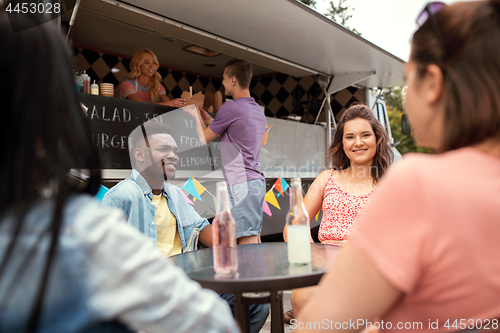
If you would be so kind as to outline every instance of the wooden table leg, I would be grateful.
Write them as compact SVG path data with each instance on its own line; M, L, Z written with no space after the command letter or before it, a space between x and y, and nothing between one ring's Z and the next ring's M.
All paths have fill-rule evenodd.
M270 305L271 309L271 333L284 333L283 310L283 295L282 291L271 291L270 296L271 300Z
M238 322L243 333L250 333L250 324L249 319L246 314L244 305L242 301L242 294L240 293L236 293L235 292L234 297L234 298L235 320Z

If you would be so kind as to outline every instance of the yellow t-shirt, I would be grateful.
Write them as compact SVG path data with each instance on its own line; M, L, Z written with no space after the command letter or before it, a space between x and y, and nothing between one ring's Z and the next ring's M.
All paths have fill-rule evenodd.
M178 254L182 252L182 245L178 231L176 219L173 213L169 210L166 197L162 195L154 195L152 201L155 206L155 219L157 230L157 244L156 242L157 249L161 251L166 256L170 256Z

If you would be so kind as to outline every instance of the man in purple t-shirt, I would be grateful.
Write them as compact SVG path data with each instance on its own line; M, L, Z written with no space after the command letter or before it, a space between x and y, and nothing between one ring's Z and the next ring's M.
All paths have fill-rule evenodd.
M228 184L228 189L232 207L232 212L237 224L237 235L239 244L259 243L263 217L263 202L265 194L265 178L260 169L259 162L261 143L266 127L266 120L263 110L250 95L249 88L252 75L252 67L250 63L241 59L234 59L226 62L222 83L225 89L225 96L233 96L233 101L225 102L218 111L214 120L205 110L201 112L202 121L209 126L202 130L207 143L213 141L217 136L221 136L221 153L223 174Z

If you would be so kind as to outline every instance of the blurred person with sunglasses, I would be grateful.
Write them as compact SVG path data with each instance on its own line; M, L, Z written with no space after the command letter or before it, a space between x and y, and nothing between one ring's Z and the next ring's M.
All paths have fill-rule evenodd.
M65 45L55 24L50 22L43 24L31 16L13 12L9 18L0 2L0 37L2 48L0 56L2 119L0 123L0 138L4 145L0 166L0 302L0 332L38 332L42 333L101 332L116 333L142 329L148 332L239 332L228 306L214 291L202 289L149 244L146 238L127 223L123 213L117 209L102 207L93 197L99 189L100 181L99 156L79 103L71 64L69 48ZM76 184L68 177L69 169L77 167L89 170L90 176L88 183ZM9 20L20 25L35 26L13 34Z
M373 328L388 329L403 329L437 332L482 328L491 331L499 330L500 304L500 243L500 228L500 0L459 2L449 6L439 3L428 4L417 21L420 26L413 36L411 55L405 69L407 84L405 106L417 144L436 150L436 155L411 154L391 169L359 218L350 235L350 242L345 246L328 274L321 281L318 290L305 306L292 327L298 332L337 329L356 331Z

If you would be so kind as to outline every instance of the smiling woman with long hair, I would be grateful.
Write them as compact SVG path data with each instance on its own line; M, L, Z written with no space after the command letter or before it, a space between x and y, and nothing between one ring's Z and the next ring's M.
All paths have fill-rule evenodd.
M186 105L185 100L181 98L170 100L166 95L166 90L161 84L161 76L158 72L159 64L157 57L150 49L138 49L130 63L130 71L126 80L122 82L120 89L120 97L136 101L142 101L179 108Z
M449 6L438 2L429 3L418 17L419 28L413 35L411 55L405 69L407 84L405 107L417 144L437 151L437 155L415 154L407 156L386 174L377 192L361 214L346 246L329 272L321 281L319 287L299 314L296 328L306 328L304 324L320 321L336 324L355 322L344 330L359 331L375 324L375 328L438 332L474 329L498 330L500 314L500 260L499 224L500 188L500 44L500 0L459 2Z
M375 117L372 111L365 104L354 104L347 109L342 116L331 144L328 151L331 168L322 172L314 181L304 198L304 205L309 215L310 222L322 207L323 215L319 228L318 237L321 243L332 245L344 245L358 216L375 193L378 182L389 168L393 159L393 152L388 143L388 136L383 126ZM293 310L285 313L284 321L288 323L299 312L302 306L316 288L314 287L293 290L291 298ZM284 239L287 239L285 226Z
M42 24L29 15L16 14L15 20L20 25L35 27L13 33L4 9L0 7L0 38L2 45L0 56L2 119L0 123L0 138L3 145L0 167L0 303L0 332L104 332L129 332L128 327L150 333L170 330L188 332L215 332L238 331L228 306L214 292L202 289L171 263L158 254L136 230L126 224L123 214L118 210L101 207L93 197L100 187L99 156L78 99L69 52L54 24L50 22ZM71 168L88 169L90 176L88 182L82 184L71 180L68 175Z

